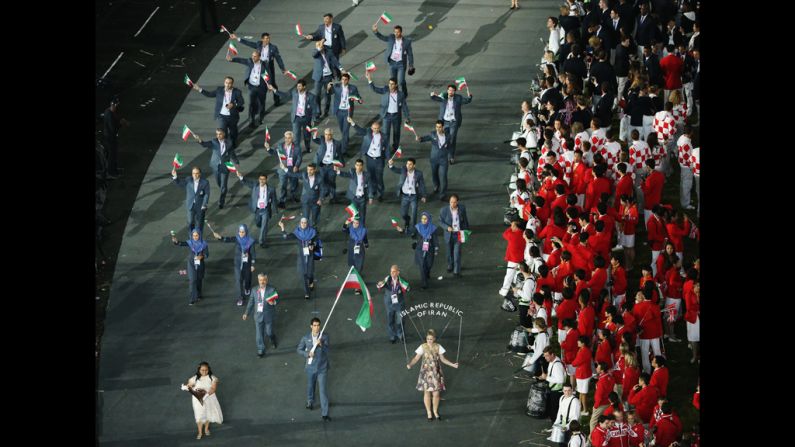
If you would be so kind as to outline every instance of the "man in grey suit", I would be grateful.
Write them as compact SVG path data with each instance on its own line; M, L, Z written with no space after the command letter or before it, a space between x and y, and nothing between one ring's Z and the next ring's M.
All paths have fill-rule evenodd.
M383 199L384 188L383 173L385 164L384 162L388 148L387 138L381 131L381 123L378 121L371 122L370 133L363 128L357 126L353 119L349 117L348 122L352 125L355 132L359 135L363 137L360 149L360 155L366 162L367 171L369 172L369 204L372 204L374 198L378 199L380 203Z
M274 349L277 349L277 339L273 330L273 326L276 313L276 307L278 296L277 290L268 284L268 275L261 272L258 276L259 287L251 291L246 310L242 316L242 320L246 320L254 311L254 316L256 336L257 355L261 358L266 354L265 336L269 337Z
M389 155L392 155L399 145L400 141L400 133L403 117L405 114L405 121L410 124L410 112L406 100L405 94L398 90L397 79L393 78L389 80L388 86L380 87L375 87L372 81L370 72L366 72L366 76L370 87L375 93L381 94L381 103L380 116L384 123L387 143L392 134L392 147Z
M415 136L415 139L420 142L431 141L431 151L430 156L432 175L432 180L434 187L434 192L439 192L439 199L444 201L447 187L448 162L449 156L449 148L451 143L450 132L450 128L445 128L443 120L437 120L435 126L435 132L432 132L420 138Z
M346 198L352 202L357 208L359 212L359 219L362 226L366 226L366 220L367 200L369 188L368 174L364 169L364 161L360 158L355 161L355 168L350 170L350 172L342 171L335 167L335 170L339 176L351 179L348 185L346 194Z
M346 43L344 31L341 25L333 22L333 14L327 12L323 17L323 24L319 25L317 29L314 33L302 36L308 40L318 41L323 40L323 44L331 51L338 60L346 53Z
M329 195L331 203L336 203L336 174L334 160L344 163L344 158L340 141L333 139L333 130L327 127L324 131L324 139L318 137L312 140L319 145L316 155L316 163L320 168L320 173L322 180L325 185L325 192ZM325 196L320 198L325 199Z
M421 197L421 202L426 203L426 193L423 174L421 170L415 169L415 158L408 158L404 167L400 168L395 167L392 159L389 160L389 169L393 172L400 175L400 179L397 185L396 196L401 199L401 215L405 222L405 231L407 235L413 235L416 231L413 225L417 224L417 217L418 209L417 198Z
M236 171L240 172L239 161L231 141L226 138L225 132L221 127L216 130L216 138L205 142L196 134L192 134L201 146L212 151L210 166L216 178L217 183L220 188L219 209L223 209L227 192L227 188L229 173L229 169L226 164L232 162Z
M243 44L259 51L261 60L265 63L270 77L268 83L274 86L274 88L278 88L275 77L275 68L274 61L277 63L283 74L286 75L287 71L277 46L271 43L269 33L262 33L260 43L237 37L233 32L229 39L235 40ZM274 106L278 107L281 103L280 98L274 94Z
M399 339L403 339L404 335L402 320L402 312L405 306L405 294L410 288L403 285L400 280L400 271L398 265L392 265L390 271L390 275L383 280L377 283L377 288L384 291L384 303L386 308L387 318L387 331L389 336L390 342L394 344Z
M458 203L459 198L457 194L451 194L449 201L449 206L442 207L439 215L442 228L445 229L444 238L447 243L447 272L453 272L456 278L460 277L461 263L461 243L458 238L459 231L464 230L469 230L469 224L467 216L466 209L463 204Z
M319 119L325 118L328 114L332 99L332 93L325 87L335 79L340 79L342 67L332 52L326 49L323 44L323 38L315 43L316 48L313 52L314 65L313 69L312 78L315 82L312 93L316 98L318 102L318 111L322 110L322 101L324 97L326 104L322 114ZM323 91L321 95L321 88Z
M266 140L264 146L271 155L278 156L282 164L284 164L287 170L295 173L299 172L302 159L302 154L300 149L294 142L294 135L292 131L286 131L284 134L284 142L276 144L275 148L271 148ZM278 207L284 210L289 188L289 194L295 202L299 201L297 194L297 180L288 178L284 169L276 168L280 183L280 191L278 201Z
M267 185L267 173L259 173L258 180L246 179L238 171L238 177L241 183L247 186L251 189L251 193L249 203L249 209L254 215L255 224L260 228L259 237L258 239L261 247L265 248L266 235L269 221L272 216L273 202L275 194L274 188Z
M321 327L321 323L320 319L315 317L311 321L311 332L303 336L297 347L297 353L306 358L305 371L307 375L307 399L306 408L312 411L314 402L315 390L315 384L318 384L321 404L321 413L323 421L330 421L331 419L328 415L328 409L329 405L326 387L327 381L327 374L330 367L328 358L329 348L329 336L325 332L320 337Z
M303 185L301 200L303 216L308 219L309 226L316 228L319 221L319 216L322 203L320 198L325 195L325 186L320 175L318 175L316 163L309 163L306 172L300 173L290 172L286 172L286 176L290 178L300 179ZM286 167L282 164L282 169L286 171Z
M306 83L303 79L299 79L296 84L295 88L286 93L279 92L273 85L269 85L268 89L285 99L292 99L291 114L292 129L298 145L303 141L306 152L310 152L310 134L305 127L310 127L314 122L318 121L319 111L317 102L313 94L306 91Z
M390 77L397 79L406 97L408 96L406 80L405 79L407 67L412 75L414 71L414 60L411 39L403 36L403 31L402 27L398 25L394 26L394 34L389 36L382 35L378 30L378 23L376 22L372 27L373 32L377 38L387 43L385 55L385 62L390 66Z
M259 50L253 50L251 58L248 59L239 57L232 58L227 52L226 60L230 62L238 63L246 66L246 73L244 79L244 84L248 86L250 107L249 105L249 126L253 128L261 124L264 119L266 104L266 99L268 91L266 87L266 82L263 77L267 72L267 66L261 58ZM257 123L256 116L259 113L259 119Z
M457 135L459 129L462 123L461 105L471 103L472 99L471 93L465 98L456 94L456 87L453 85L448 85L447 92L439 95L434 92L430 94L432 100L440 103L440 109L438 119L443 121L445 129L450 129L450 137L451 141L450 148L450 163L453 164L455 156Z
M339 127L342 134L342 153L346 152L349 139L349 133L350 125L347 121L348 116L353 118L356 100L351 97L361 98L358 89L355 85L349 83L351 76L347 73L343 73L339 84L335 85L330 82L327 87L328 92L333 90L334 95L333 106L332 110L338 121Z
M185 188L186 194L187 223L189 235L194 228L199 228L200 234L204 234L204 226L205 212L208 206L210 191L209 182L205 179L201 178L201 172L199 167L192 167L192 176L179 179L177 176L176 168L172 169L171 173L174 184Z
M224 80L224 86L216 88L212 93L204 90L199 85L194 83L193 89L210 98L215 98L216 102L214 110L214 118L216 122L216 127L224 129L226 134L231 138L232 145L236 147L237 142L239 115L244 109L244 101L241 90L234 87L234 78L227 76Z

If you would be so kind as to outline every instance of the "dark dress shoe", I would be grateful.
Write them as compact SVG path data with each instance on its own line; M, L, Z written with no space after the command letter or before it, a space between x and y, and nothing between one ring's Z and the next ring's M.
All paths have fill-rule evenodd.
M452 273L453 269L449 267L448 266L447 271L448 273Z
M220 202L218 206L219 209L223 209L224 208L224 204L220 204Z
M397 340L395 339L390 339L391 344L395 344Z
M331 420L330 416L322 416L322 420L325 421L331 421Z
M310 295L305 295L305 300L309 300L310 299Z

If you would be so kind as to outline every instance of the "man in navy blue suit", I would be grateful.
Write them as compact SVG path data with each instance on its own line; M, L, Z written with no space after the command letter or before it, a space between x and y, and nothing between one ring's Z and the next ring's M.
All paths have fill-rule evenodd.
M321 413L323 421L330 421L331 419L328 415L328 409L329 405L326 387L327 381L327 374L329 367L328 355L330 347L328 334L324 332L320 337L321 327L321 323L320 319L315 317L311 321L311 331L303 336L297 347L297 353L306 358L305 371L307 375L307 396L306 409L313 410L315 384L317 383L319 390L321 405Z
M280 190L277 207L284 209L286 207L285 203L289 194L295 202L299 201L297 194L297 190L298 180L286 177L286 171L299 172L302 159L301 149L294 142L294 135L292 131L286 131L284 134L284 142L276 144L275 148L271 148L267 140L264 145L269 154L279 157L280 163L284 164L287 170L276 168L280 183Z
M397 184L396 194L401 200L401 215L405 223L405 234L412 235L417 231L413 226L417 224L418 202L417 204L418 197L424 204L426 201L426 190L422 171L415 169L416 162L414 158L408 158L404 167L398 168L394 166L394 162L391 158L388 163L389 169L396 174L400 174L400 178Z
M247 186L251 189L251 193L249 201L249 209L254 214L255 224L260 229L259 236L260 247L265 248L266 235L269 221L272 216L273 206L275 194L275 189L267 184L267 174L263 172L259 174L258 180L250 179L246 179L239 171L237 175L241 183Z
M435 126L435 131L421 137L414 137L419 142L431 141L431 151L430 156L432 176L432 180L434 187L434 192L439 192L439 199L444 201L447 187L447 181L449 150L451 143L450 132L450 128L445 128L443 120L437 120Z
M333 139L333 130L327 127L324 131L324 138L319 136L312 141L319 145L316 155L316 164L320 169L320 174L326 188L325 190L329 197L332 203L336 203L336 179L335 160L344 164L344 155L341 149L341 144L339 140Z
M328 92L333 90L334 96L332 112L337 119L342 136L342 153L346 152L349 139L350 124L347 121L347 117L354 117L355 102L357 102L353 97L361 98L357 87L350 83L350 75L347 73L343 73L339 84L334 84L330 82L327 87Z
M186 194L187 223L189 233L195 228L199 228L200 234L204 234L204 222L210 194L209 182L205 179L201 178L201 172L199 167L192 167L192 176L179 179L175 167L171 172L173 183L178 186L185 188Z
M263 77L267 72L267 67L261 58L259 50L253 50L251 58L246 59L239 57L232 58L228 53L225 60L247 66L245 77L244 84L248 86L250 107L249 105L249 126L253 128L261 124L264 119L266 104L266 99L268 91L266 87L266 82ZM259 121L255 119L257 114L259 114Z
M339 79L342 67L337 59L332 52L326 49L323 44L324 40L322 39L315 43L317 48L313 51L314 64L312 78L315 82L312 93L316 98L318 102L318 111L322 109L322 101L325 96L326 104L322 114L319 118L321 119L327 116L330 108L332 96L331 92L325 87L335 79Z
M403 28L397 24L394 28L394 34L389 36L382 35L378 30L378 22L371 27L373 32L377 38L387 43L385 55L385 62L390 66L390 77L397 79L406 97L408 96L407 87L405 78L407 67L413 75L414 69L414 60L411 39L403 36Z
M335 57L339 60L346 52L346 44L344 32L341 25L333 22L333 14L327 12L323 17L323 24L319 25L316 31L311 34L304 35L304 39L318 41L322 39L324 46L331 50Z
M219 209L223 209L225 202L229 173L229 169L226 164L230 162L234 165L235 171L240 172L239 160L229 139L226 138L225 132L221 127L216 130L216 138L210 140L205 142L197 135L193 134L195 138L201 146L212 151L210 166L216 178L217 183L220 189L219 205Z
M234 78L227 76L224 80L224 87L219 86L212 92L205 91L199 85L194 83L193 89L210 98L215 98L216 102L214 110L214 118L216 122L216 127L224 129L226 134L230 137L233 146L236 147L237 142L239 115L244 109L244 101L241 90L234 87Z
M310 133L305 129L318 121L319 111L318 104L314 95L306 90L306 83L303 79L299 79L296 84L295 88L286 93L280 92L271 85L268 88L273 91L275 95L281 96L284 100L292 99L291 114L291 119L294 136L298 145L303 141L306 152L310 152Z
M270 42L270 37L269 33L262 33L260 43L237 37L233 32L230 36L230 40L236 40L243 44L259 51L261 60L266 64L270 79L268 83L278 89L275 77L275 69L274 60L284 75L287 73L283 60L279 52L278 47ZM274 106L281 106L281 99L276 95L274 95Z
M376 87L373 83L371 77L371 72L366 72L366 76L370 87L374 92L381 95L381 103L380 116L384 124L387 143L390 139L390 135L392 135L392 143L390 157L396 150L400 143L400 132L402 124L402 119L405 115L405 121L410 124L410 111L406 101L406 97L404 93L398 90L397 78L390 78L388 86Z
M353 119L348 117L348 123L352 125L355 132L359 135L363 137L360 149L360 155L362 159L366 161L367 172L369 173L369 204L373 204L373 199L383 200L384 184L383 179L384 163L388 149L388 144L385 136L381 131L381 124L378 120L371 123L370 132L363 128L357 126Z
M466 209L463 204L458 203L459 198L457 194L451 194L449 201L449 206L445 206L441 208L439 216L441 226L444 231L444 238L447 243L447 272L453 272L455 277L460 277L461 263L461 243L458 237L461 230L469 230L469 224L467 216Z
M438 119L443 120L445 128L450 130L450 139L451 139L449 160L452 165L455 157L457 134L462 122L461 106L472 102L472 95L470 94L465 98L456 94L456 87L453 85L448 85L447 92L439 95L431 91L431 100L441 103L440 104Z

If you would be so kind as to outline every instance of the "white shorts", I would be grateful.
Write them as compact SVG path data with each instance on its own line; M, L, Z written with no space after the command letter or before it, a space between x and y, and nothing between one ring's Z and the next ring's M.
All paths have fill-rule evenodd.
M589 392L589 388L590 378L586 379L576 379L576 391L579 393L586 394Z
M686 324L687 330L687 340L690 342L700 342L700 319L698 316L695 323L691 323L687 322Z
M676 316L675 321L679 321L682 317L681 310L681 303L682 299L681 299L666 297L665 299L665 303L666 307L672 304L676 304ZM666 315L662 317L667 321L667 315Z
M623 232L620 236L619 243L622 246L626 248L634 248L635 242L635 234L629 235L623 234Z

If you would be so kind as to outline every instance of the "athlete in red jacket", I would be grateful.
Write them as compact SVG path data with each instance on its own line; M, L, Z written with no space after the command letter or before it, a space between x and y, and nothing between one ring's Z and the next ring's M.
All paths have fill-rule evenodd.
M648 220L648 217L653 207L661 202L661 198L665 179L664 174L654 169L656 163L653 158L646 159L646 165L644 168L647 174L647 176L641 188L644 195L644 206L645 220Z
M662 446L670 446L671 443L678 440L682 433L682 427L681 422L673 419L669 401L662 405L662 415L656 425L655 438L655 445Z
M647 373L641 373L639 379L639 384L632 388L628 397L628 402L635 407L638 415L643 421L650 421L652 416L653 409L656 404L658 396L658 391L656 387L648 386L649 376Z
M591 447L607 447L609 439L608 432L612 426L614 417L611 415L608 416L600 415L597 420L597 424L591 433L590 438Z
M652 366L655 368L651 376L650 386L655 386L658 388L660 396L667 397L667 390L669 379L669 369L665 366L666 362L665 357L657 355L652 361Z

